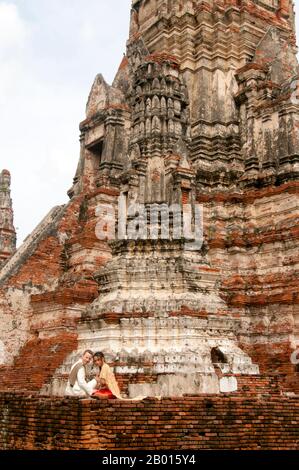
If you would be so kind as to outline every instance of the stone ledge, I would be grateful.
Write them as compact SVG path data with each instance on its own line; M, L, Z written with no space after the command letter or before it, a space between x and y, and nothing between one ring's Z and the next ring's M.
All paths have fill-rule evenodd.
M67 398L47 398L30 394L0 393L0 449L5 450L78 450L82 449L99 450L158 450L174 449L237 450L298 450L299 434L299 398L276 397L256 398L245 396L237 397L232 395L217 397L211 395L162 399L152 398L137 402Z

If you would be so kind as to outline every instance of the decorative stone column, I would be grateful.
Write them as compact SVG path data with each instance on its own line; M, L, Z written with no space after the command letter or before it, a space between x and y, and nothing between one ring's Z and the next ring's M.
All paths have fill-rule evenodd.
M14 253L16 249L16 234L13 221L13 217L12 200L10 196L10 192L11 178L9 171L3 170L0 175L0 267L5 263L7 259L11 257Z

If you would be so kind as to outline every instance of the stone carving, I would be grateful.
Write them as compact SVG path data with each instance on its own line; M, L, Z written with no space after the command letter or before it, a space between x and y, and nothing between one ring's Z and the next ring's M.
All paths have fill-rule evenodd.
M13 222L13 216L12 201L10 195L10 191L11 179L10 174L7 170L3 170L0 175L0 266L15 252L16 248L16 234Z
M94 83L91 90L88 101L86 111L86 115L89 116L95 114L100 111L102 111L107 107L109 99L109 85L105 81L102 75L100 73L95 79Z

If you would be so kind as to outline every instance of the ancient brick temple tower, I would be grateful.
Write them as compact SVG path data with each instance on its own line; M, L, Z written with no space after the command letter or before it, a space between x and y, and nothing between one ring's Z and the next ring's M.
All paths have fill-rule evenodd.
M126 53L111 87L100 74L96 77L88 101L86 118L81 124L81 154L73 186L69 191L70 203L52 210L0 272L0 338L3 350L2 387L12 389L29 379L27 388L45 393L61 393L71 363L83 348L103 350L115 369L124 391L130 394L171 395L241 391L241 385L278 381L282 391L298 391L296 367L289 358L299 345L298 272L299 131L297 85L297 68L293 5L289 0L224 0L220 1L162 0L137 0L132 2L130 34ZM156 239L118 239L109 243L98 236L98 224L103 225L97 209L102 205L113 207L117 214L120 195L125 208L134 203L149 207L154 204L177 204L182 209L188 204L194 212L197 203L203 206L203 245L194 251L182 237L163 238L159 231ZM139 222L147 227L147 216Z
M10 189L11 179L10 174L8 170L3 170L0 174L0 268L7 259L13 255L16 249L16 234L13 222L13 216L12 201L10 195Z

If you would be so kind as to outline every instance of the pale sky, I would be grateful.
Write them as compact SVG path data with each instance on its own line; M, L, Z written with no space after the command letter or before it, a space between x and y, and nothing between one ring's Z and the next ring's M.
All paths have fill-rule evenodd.
M111 83L124 53L128 32L131 0L0 0L0 171L5 168L12 173L12 197L19 245L49 211L54 206L68 202L67 190L71 187L79 156L79 122L85 118L85 106L92 83L97 73L101 72L107 81ZM299 12L299 0L295 0L296 7ZM299 30L299 13L297 19L297 30Z

